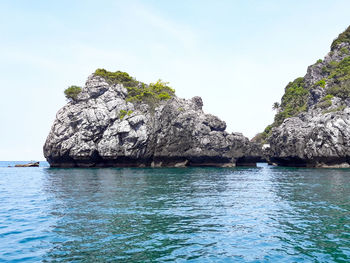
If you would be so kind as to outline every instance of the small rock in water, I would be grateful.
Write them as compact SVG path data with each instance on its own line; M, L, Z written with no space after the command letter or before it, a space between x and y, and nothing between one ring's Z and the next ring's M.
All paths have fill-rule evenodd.
M30 162L32 163L24 164L18 164L14 166L16 167L39 167L39 163L41 162ZM11 167L10 165L9 167Z

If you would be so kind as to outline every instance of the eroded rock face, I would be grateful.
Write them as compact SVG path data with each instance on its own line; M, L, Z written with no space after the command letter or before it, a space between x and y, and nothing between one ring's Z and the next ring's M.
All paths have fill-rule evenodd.
M224 166L231 167L237 165L255 164L255 160L260 158L261 150L258 145L250 143L248 139L241 134L235 133L230 134L225 131L227 124L215 116L204 113L202 109L203 103L201 97L195 97L189 100L174 97L170 100L162 101L154 108L146 103L133 103L125 101L129 91L120 84L113 85L108 83L102 77L91 75L88 79L85 86L75 102L70 102L59 111L44 146L44 155L52 167L79 167L134 166L138 167L149 166L159 167L166 166L174 167L189 166ZM129 112L121 117L121 111Z
M309 67L304 78L305 84L309 92L307 107L307 111L291 118L287 118L279 127L273 128L268 140L270 144L269 157L270 162L280 165L285 166L322 167L350 167L350 99L342 94L338 94L330 91L336 87L339 87L346 92L346 80L350 75L349 69L343 66L349 57L350 51L350 42L339 44L332 49L323 60ZM340 73L339 77L333 73L335 68L337 70L336 74ZM325 84L318 85L323 80Z
M274 129L270 138L270 161L279 165L288 166L319 167L349 167L350 155L350 108L346 108L343 112L333 112L325 114L314 114L308 113L301 117L295 117L286 119L280 127Z

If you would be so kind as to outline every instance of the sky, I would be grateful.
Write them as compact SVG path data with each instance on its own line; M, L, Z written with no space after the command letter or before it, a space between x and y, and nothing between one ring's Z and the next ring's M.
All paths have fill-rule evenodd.
M71 85L83 86L88 76L98 68L104 68L110 71L124 70L138 80L148 83L161 79L170 83L179 97L190 98L201 95L204 103L204 111L215 115L226 122L228 132L241 132L250 139L273 121L272 103L279 102L288 82L306 74L307 67L326 55L333 39L350 25L349 13L350 1L346 0L309 1L247 0L236 1L232 0L186 0L110 1L68 0L53 1L1 0L0 8L0 160L44 160L42 148L58 110L67 103L62 91Z

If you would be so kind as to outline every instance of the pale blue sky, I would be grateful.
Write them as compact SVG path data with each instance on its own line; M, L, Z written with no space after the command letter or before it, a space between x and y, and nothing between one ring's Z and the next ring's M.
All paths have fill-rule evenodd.
M43 160L42 148L57 112L65 103L63 91L69 85L84 85L86 78L97 68L126 71L141 81L152 82L160 78L170 83L180 97L190 98L197 95L203 98L205 111L216 115L227 122L229 131L241 132L250 138L265 128L273 119L272 103L280 100L287 83L297 77L305 75L307 67L326 54L333 39L349 25L350 1L329 0L325 1L249 1L245 0L237 1L190 1L154 1L30 1L2 0L0 4L0 77L1 83L0 122L0 160Z

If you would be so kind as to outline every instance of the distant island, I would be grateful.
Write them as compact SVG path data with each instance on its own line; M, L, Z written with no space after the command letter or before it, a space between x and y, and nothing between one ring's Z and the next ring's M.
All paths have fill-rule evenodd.
M88 79L84 87L72 86L65 90L65 95L69 102L58 113L44 146L44 154L51 167L169 167L204 166L232 167L243 165L254 165L259 161L267 161L272 164L284 166L309 167L350 167L350 26L333 41L330 52L325 57L309 67L305 76L296 79L287 85L280 103L274 103L274 107L277 111L274 122L250 141L240 133L227 133L225 122L213 115L204 113L202 109L203 103L201 98L197 97L187 100L177 97L169 84L160 80L154 83L146 84L135 79L125 72L110 72L104 69L97 69Z

